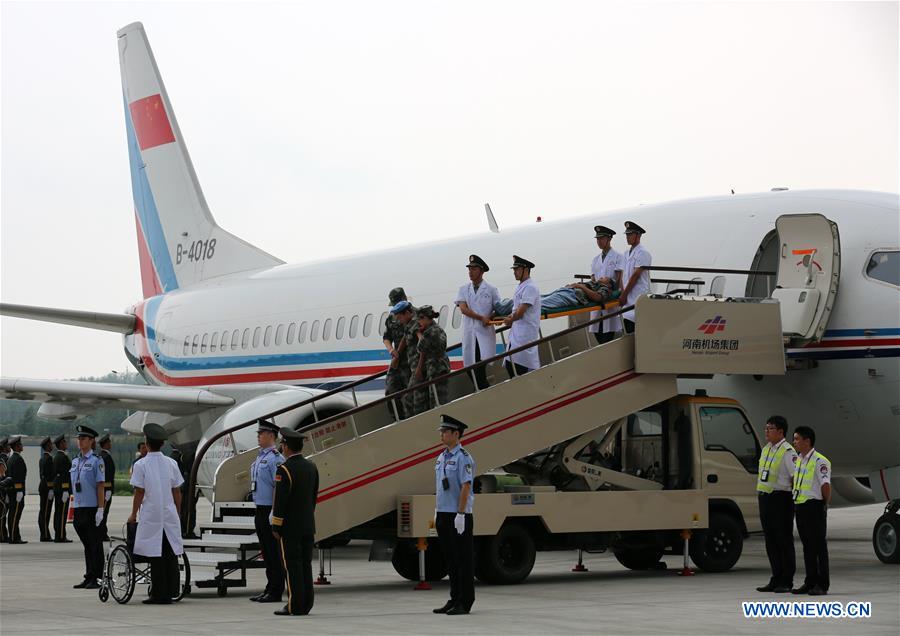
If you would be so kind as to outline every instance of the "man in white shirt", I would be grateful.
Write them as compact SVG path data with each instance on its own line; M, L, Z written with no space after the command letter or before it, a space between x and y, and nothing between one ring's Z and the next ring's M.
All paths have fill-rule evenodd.
M652 263L652 256L641 244L642 235L646 232L643 228L631 221L625 221L625 229L626 239L630 248L624 254L624 263L622 277L622 290L619 300L622 307L635 304L639 296L649 293L651 288L649 267ZM632 309L622 315L625 333L634 333L636 317L636 310Z
M611 248L611 241L616 232L606 226L598 225L594 227L596 243L601 253L595 256L591 264L592 280L597 281L603 278L608 278L615 282L615 289L622 289L622 255ZM603 344L612 340L618 332L622 331L621 316L608 318L601 323L589 326L589 331L594 334L598 344ZM611 310L599 310L591 313L590 320L594 320L605 314L610 314Z
M794 446L799 456L796 460L797 469L793 481L793 495L795 506L797 530L802 543L806 576L803 585L791 591L795 594L826 595L830 586L829 563L826 535L827 529L827 508L831 498L831 462L814 448L816 434L812 428L805 426L797 426L793 436Z
M794 507L791 493L793 485L796 453L785 438L788 426L785 417L774 415L768 418L765 428L766 445L759 458L757 490L761 524L764 532L766 550L772 574L769 583L756 589L761 592L785 593L791 591L796 567L793 534Z
M482 276L489 270L487 263L478 256L473 254L469 258L467 266L470 282L460 287L455 303L463 316L462 323L463 330L462 347L464 366L468 367L483 359L496 356L496 333L490 322L494 312L494 304L500 300L500 294L496 287L485 281ZM483 365L474 370L475 381L478 389L484 389L489 386L486 376L486 369Z
M151 580L150 598L143 600L144 604L170 604L179 594L179 570L177 556L183 553L179 512L181 505L181 486L184 481L176 462L160 452L168 434L162 426L149 422L143 428L149 452L134 464L130 482L134 489L132 513L128 519L129 525L138 522L134 549L134 553L150 560Z
M504 324L511 327L507 351L523 346L540 338L540 323L541 301L539 288L529 275L535 264L514 254L513 274L519 283L514 295L512 314L504 319ZM510 378L523 374L540 367L538 347L534 346L512 355L504 362Z

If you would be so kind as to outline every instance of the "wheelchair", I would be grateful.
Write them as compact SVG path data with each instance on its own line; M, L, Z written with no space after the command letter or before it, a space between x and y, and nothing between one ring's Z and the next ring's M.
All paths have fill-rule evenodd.
M152 585L150 562L143 557L134 554L134 546L137 524L127 524L123 526L123 537L110 537L99 595L100 600L105 603L111 596L118 604L127 604L131 599L138 584L147 585L148 596ZM178 595L172 599L175 603L190 593L190 565L186 552L176 556L178 561L179 577Z

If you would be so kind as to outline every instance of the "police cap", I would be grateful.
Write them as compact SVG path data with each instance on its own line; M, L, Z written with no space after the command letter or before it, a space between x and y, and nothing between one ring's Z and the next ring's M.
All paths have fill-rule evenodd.
M5 447L9 445L9 438L7 437L3 437L5 438L0 438L0 447Z
M168 433L163 426L152 422L144 425L142 432L148 440L159 441L166 441L168 438Z
M284 440L306 440L307 436L306 435L288 427L282 427L278 430Z
M396 315L404 312L412 308L412 304L406 300L402 300L394 305L391 309L389 313Z
M277 436L280 429L280 427L270 420L263 419L259 419L257 433L266 432L271 432Z
M110 441L110 437L109 432L105 433L97 439L97 443L99 444L103 444Z
M52 442L52 440L50 436L46 436L41 440L40 445L41 449Z
M55 445L59 446L58 445L64 441L66 441L66 437L65 434L61 434L57 436L53 439L54 446Z
M16 444L21 442L22 436L20 435L16 435L9 437L8 442L8 444L11 446L17 445Z
M473 254L469 256L469 262L467 263L467 267L477 267L481 268L483 272L489 271L489 268L485 261L477 255Z
M612 238L616 233L614 230L605 226L601 225L595 225L594 228L595 234L595 238L606 237Z
M76 437L86 437L95 438L99 435L95 430L87 426L83 425L77 425L76 428Z
M510 269L514 269L518 267L522 267L531 269L535 267L533 263L528 260L516 255L513 255L514 262L512 268Z
M402 287L396 287L390 291L388 296L390 305L393 306L402 301L407 300L406 293Z
M457 431L462 434L464 430L468 428L466 424L455 418L446 414L441 414L441 423L439 427L439 431L444 429Z
M433 307L430 305L424 305L418 309L417 314L418 317L428 317L434 319L439 318L439 313L434 311Z
M629 234L633 233L644 234L645 230L637 224L631 221L625 221L625 234Z

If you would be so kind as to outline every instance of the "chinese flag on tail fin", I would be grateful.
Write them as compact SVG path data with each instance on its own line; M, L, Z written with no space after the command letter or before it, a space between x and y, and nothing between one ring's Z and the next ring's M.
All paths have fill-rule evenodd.
M176 141L163 104L160 93L145 98L137 100L129 104L130 111L137 139L141 150L143 150Z

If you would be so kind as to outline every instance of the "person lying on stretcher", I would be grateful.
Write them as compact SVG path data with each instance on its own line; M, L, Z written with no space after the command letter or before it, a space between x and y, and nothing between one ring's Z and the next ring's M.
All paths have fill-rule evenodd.
M545 314L572 308L603 304L612 298L616 287L615 280L603 276L598 280L585 283L572 283L541 296L541 311ZM494 304L494 311L497 316L505 316L511 314L513 299L504 299Z

